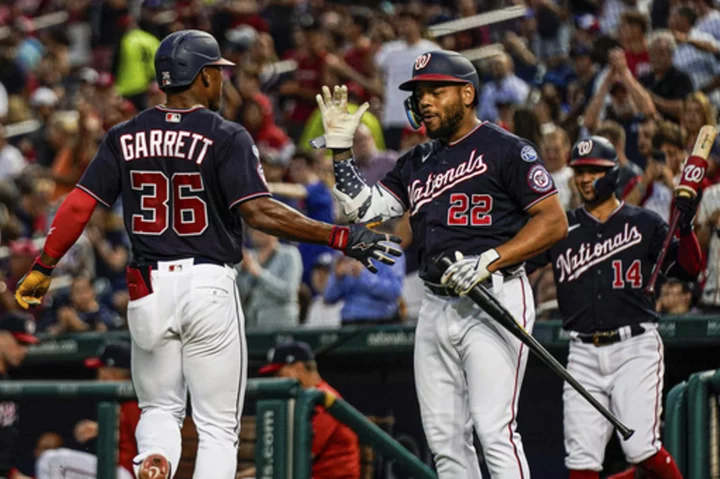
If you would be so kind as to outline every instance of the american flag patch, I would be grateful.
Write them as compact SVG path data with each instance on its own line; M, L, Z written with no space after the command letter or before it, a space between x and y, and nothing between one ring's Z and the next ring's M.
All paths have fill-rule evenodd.
M168 112L165 117L166 122L175 123L180 123L182 118L180 113L176 113Z

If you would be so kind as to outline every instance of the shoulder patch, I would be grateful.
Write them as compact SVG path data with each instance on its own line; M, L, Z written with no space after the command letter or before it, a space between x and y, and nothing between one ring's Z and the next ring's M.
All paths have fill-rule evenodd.
M527 182L530 188L537 193L544 193L549 191L553 188L553 183L549 173L547 171L542 164L536 164L531 167L527 174Z
M533 162L537 160L538 156L536 151L532 146L527 145L521 149L520 156L523 161L529 162Z

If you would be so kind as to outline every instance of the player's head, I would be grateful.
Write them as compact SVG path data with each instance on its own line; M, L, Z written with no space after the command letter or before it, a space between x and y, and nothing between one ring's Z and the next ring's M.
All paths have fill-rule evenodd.
M569 164L575 172L574 178L575 184L584 203L591 205L601 203L615 194L619 173L618 155L612 144L605 138L598 136L592 136L576 143L571 152L571 159Z
M413 92L405 102L406 113L410 124L417 129L424 124L429 138L449 139L468 115L475 117L475 108L478 102L479 78L476 69L470 61L458 53L444 50L423 53L414 61L412 78L399 86L401 90Z
M234 66L234 63L222 58L219 45L213 36L205 32L197 30L182 30L169 35L161 42L155 55L155 69L158 86L169 96L190 93L195 100L213 110L218 110L220 106L223 78L221 68Z
M34 335L35 327L34 319L30 314L22 312L9 312L0 318L0 372L4 372L7 367L20 367L27 354L29 345L40 343Z
M103 381L125 380L130 378L131 362L131 349L129 343L125 342L115 342L107 344L101 348L97 357L89 358L85 360L85 366L92 369L96 369L98 380Z

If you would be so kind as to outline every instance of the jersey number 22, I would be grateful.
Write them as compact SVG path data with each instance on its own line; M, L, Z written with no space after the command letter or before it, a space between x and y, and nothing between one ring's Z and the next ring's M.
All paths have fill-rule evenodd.
M492 210L493 200L492 196L485 194L472 194L470 198L466 193L454 193L450 195L450 206L447 213L447 222L448 226L488 226L492 224L492 216L488 213Z

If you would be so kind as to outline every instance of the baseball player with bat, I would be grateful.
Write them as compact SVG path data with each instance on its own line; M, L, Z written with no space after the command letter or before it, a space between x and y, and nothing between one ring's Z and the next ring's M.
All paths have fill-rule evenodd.
M16 299L22 307L39 305L48 290L55 265L79 237L98 203L109 208L121 195L125 224L132 244L133 262L126 271L129 294L128 319L132 342L132 377L142 413L136 432L139 454L133 459L134 473L141 479L168 479L175 473L181 454L181 432L189 389L199 442L193 478L234 479L238 440L247 371L247 350L244 334L244 322L233 266L242 260L242 220L255 229L295 241L330 245L375 271L372 260L392 264L402 251L390 242L400 243L400 239L374 232L361 225L336 226L312 220L272 199L259 162L259 152L245 128L218 115L223 83L222 68L234 65L221 57L217 41L206 32L185 29L167 36L160 44L155 57L156 80L167 95L167 104L143 111L134 118L111 129L75 189L62 204L54 220L42 252L17 288Z
M348 218L355 223L383 221L409 212L414 241L419 245L421 270L426 290L417 325L414 357L415 381L425 433L440 479L482 477L473 442L473 427L478 436L491 477L498 479L528 479L530 473L519 433L516 429L517 406L529 349L465 296L478 283L488 284L500 302L518 318L525 330L531 331L534 321L534 303L522 262L541 252L566 235L568 221L556 195L556 190L534 146L490 123L480 122L475 113L478 97L478 75L472 63L455 52L435 51L420 55L408 69L413 77L399 87L411 93L405 104L407 116L414 128L424 124L431 141L418 146L401 157L392 171L378 184L370 188L363 180L352 157L352 140L366 103L354 114L348 113L346 87L325 88L317 98L325 129L324 144L333 151L336 185L333 191ZM432 259L442 256L452 257L456 262L443 273Z
M688 280L695 280L701 268L701 250L692 228L697 202L693 194L704 176L704 160L696 154L688 159L676 193L674 214L680 226L679 240L657 213L620 202L615 195L619 169L617 154L611 143L603 137L594 136L580 141L573 148L569 165L575 170L574 181L583 203L581 207L567 213L569 225L568 236L537 257L529 261L529 269L552 263L563 327L571 337L567 369L602 405L634 428L635 434L621 442L627 461L659 479L682 479L675 462L660 442L660 420L664 370L662 341L657 329L658 316L655 310L655 297L646 292L653 270ZM566 466L570 471L570 479L599 479L606 447L613 427L572 388L566 383L563 396ZM634 469L612 478L633 478ZM703 169L699 174L693 173L697 167Z

